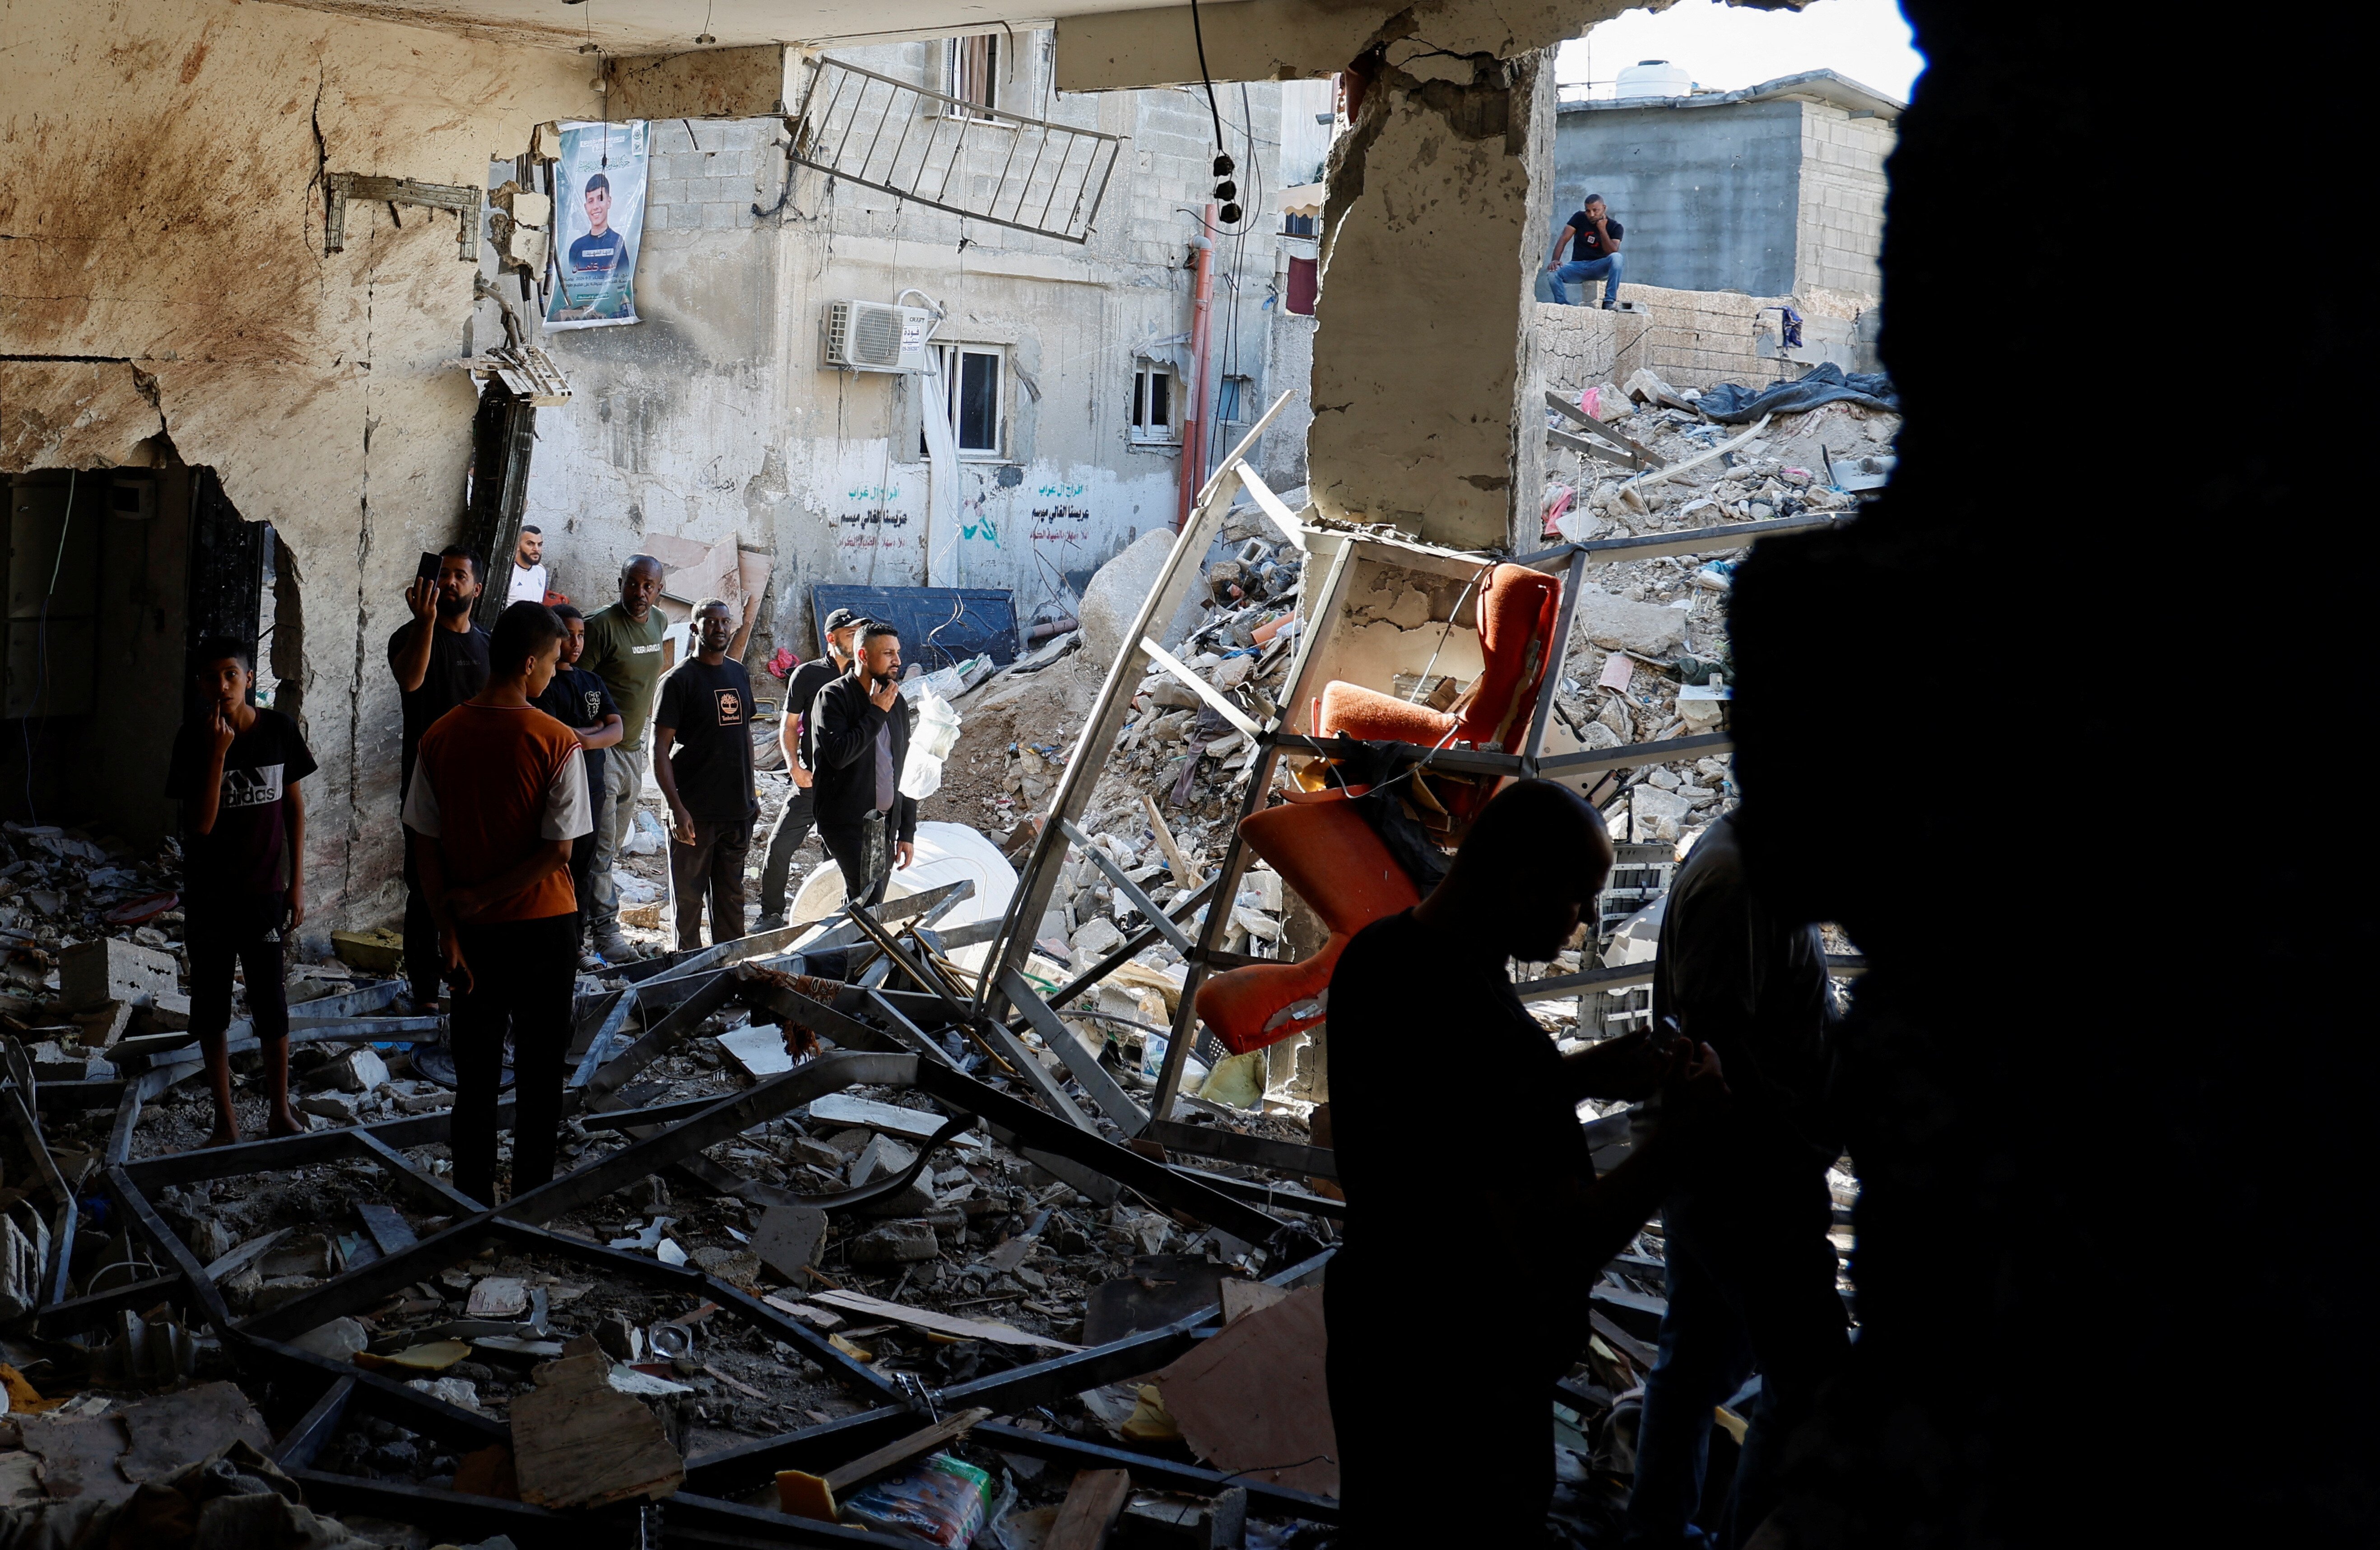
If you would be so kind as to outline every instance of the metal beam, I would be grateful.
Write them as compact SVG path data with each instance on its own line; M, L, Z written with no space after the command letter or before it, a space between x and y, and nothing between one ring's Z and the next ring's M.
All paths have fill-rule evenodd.
M1151 1121L1140 1133L1142 1138L1160 1143L1168 1152L1220 1159L1300 1177L1338 1178L1332 1150L1244 1134L1216 1127L1159 1119Z
M1748 546L1766 537L1834 528L1854 519L1857 512L1820 512L1628 538L1585 541L1516 557L1511 563L1539 569L1548 562L1573 553L1586 554L1590 564L1605 564L1693 553L1713 552Z
M1093 843L1070 819L1059 821L1070 842L1099 870L1144 918L1178 952L1190 952L1193 943L1183 931L1104 849Z
M1002 987L1014 1007L1030 1022L1047 1047L1058 1056L1096 1106L1128 1134L1136 1134L1148 1121L1148 1114L1133 1102L1095 1055L1082 1046L1081 1041L1039 997L1020 973L1010 968L1001 974Z

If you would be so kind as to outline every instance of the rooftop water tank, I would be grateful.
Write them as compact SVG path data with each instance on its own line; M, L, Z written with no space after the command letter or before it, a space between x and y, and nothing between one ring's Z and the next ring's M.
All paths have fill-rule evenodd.
M1686 68L1666 60L1649 59L1621 69L1617 76L1615 97L1620 100L1683 97L1692 94L1692 75Z

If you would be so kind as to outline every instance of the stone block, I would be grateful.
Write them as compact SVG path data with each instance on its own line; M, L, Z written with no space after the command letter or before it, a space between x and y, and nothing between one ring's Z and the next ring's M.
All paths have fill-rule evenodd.
M318 1091L334 1091L354 1094L368 1093L385 1084L390 1078L385 1063L376 1052L367 1047L353 1049L310 1073L304 1080L304 1086Z
M825 1213L800 1203L784 1203L766 1208L752 1237L751 1246L762 1263L796 1287L804 1283L803 1270L815 1263L829 1222Z
M1657 654L1682 644L1688 619L1685 611L1650 604L1633 603L1589 585L1581 590L1576 629L1597 646Z
M111 1047L129 1032L137 1010L128 1003L111 1000L91 1009L75 1014L73 1019L79 1030L79 1043L87 1049L101 1050Z
M916 1159L916 1152L885 1136L876 1135L869 1140L851 1165L848 1178L854 1188L863 1187L907 1168Z
M923 1219L887 1222L853 1239L847 1251L849 1262L856 1266L891 1266L934 1260L939 1252L937 1237L933 1226Z
M114 938L101 938L67 947L59 958L60 998L69 1011L95 1008L111 1000L136 1005L144 1004L156 995L176 993L179 987L177 963L172 955Z
M191 1004L188 995L170 992L161 992L152 995L149 1005L135 1009L135 1031L143 1034L185 1031L191 1026Z

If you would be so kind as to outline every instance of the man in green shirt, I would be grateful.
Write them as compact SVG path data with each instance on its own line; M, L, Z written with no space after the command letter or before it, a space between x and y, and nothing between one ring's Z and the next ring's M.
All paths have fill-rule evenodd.
M605 765L605 790L596 794L596 842L589 875L591 899L583 901L596 952L613 964L642 957L618 924L619 894L611 875L614 862L630 832L649 763L648 729L656 684L674 663L674 642L667 641L668 620L655 604L665 576L662 563L651 555L635 555L622 567L618 601L585 617L585 648L578 666L598 676L610 690L625 723L622 742L611 749Z

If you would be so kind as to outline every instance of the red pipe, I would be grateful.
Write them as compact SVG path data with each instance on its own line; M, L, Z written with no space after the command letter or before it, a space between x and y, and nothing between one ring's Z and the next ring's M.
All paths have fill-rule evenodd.
M1210 201L1206 205L1196 269L1195 306L1192 335L1193 355L1193 380L1184 387L1182 482L1174 531L1180 531L1189 519L1205 480L1206 448L1206 386L1209 348L1216 205Z

